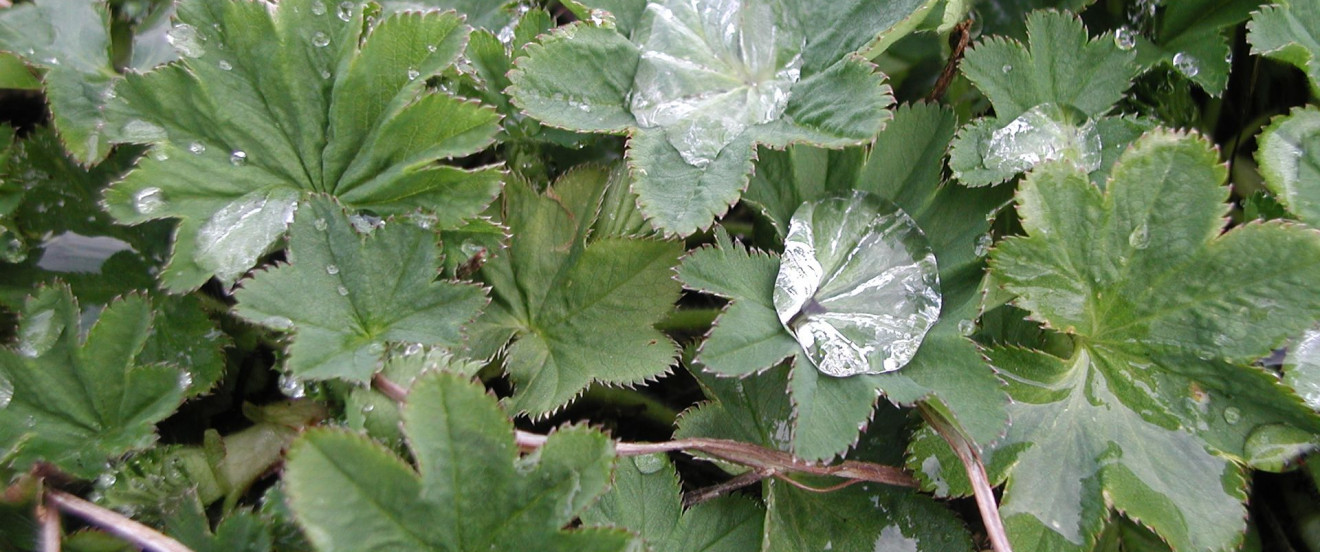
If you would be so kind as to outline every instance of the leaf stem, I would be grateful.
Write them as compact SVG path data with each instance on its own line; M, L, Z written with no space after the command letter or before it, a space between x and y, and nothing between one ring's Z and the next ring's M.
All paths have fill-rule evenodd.
M700 452L722 460L753 468L759 471L768 470L772 473L796 473L878 483L913 488L918 486L914 477L902 468L866 462L847 461L834 465L818 465L803 460L783 451L770 449L749 443L723 439L690 438L660 442L643 443L633 442L617 442L615 449L620 456L635 456L676 451L689 453ZM406 401L407 390L377 373L373 378L373 383L378 390L395 401L402 403ZM547 436L516 429L515 440L520 450L528 451L538 449L546 443Z
M58 510L49 507L42 501L38 501L36 508L36 517L40 525L39 552L60 552L62 535L61 522Z
M155 552L193 552L192 550L175 540L149 527L113 511L64 492L56 490L49 490L44 494L46 502L65 512L75 515L102 529L128 541L136 547Z
M920 407L920 411L924 418L951 447L962 463L972 486L975 499L994 552L1013 552L998 510L998 506L986 471L977 449L963 432L933 408L923 403Z

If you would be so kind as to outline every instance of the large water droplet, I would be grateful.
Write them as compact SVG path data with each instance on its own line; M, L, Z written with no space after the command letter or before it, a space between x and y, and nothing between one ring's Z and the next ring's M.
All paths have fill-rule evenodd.
M1018 173L1027 171L1044 162L1062 159L1067 159L1088 173L1098 169L1102 160L1102 141L1094 122L1077 109L1047 103L1035 107L1016 118L1001 129L994 131L986 146L983 157L985 166L1003 172Z
M665 467L665 460L660 452L656 454L649 454L636 456L632 460L635 467L643 474L651 474L659 471Z
M140 190L134 194L134 208L139 214L146 215L151 215L160 209L164 204L164 193L159 187L148 187Z
M1192 78L1198 75L1200 70L1198 62L1194 57L1184 52L1177 52L1173 58L1173 65L1178 71L1188 78Z
M180 55L190 58L198 58L205 54L205 49L202 44L203 40L193 26L186 24L179 24L174 26L167 32L166 39Z
M244 166L247 162L247 155L244 151L236 150L231 153L230 159L230 163L234 166Z
M1150 241L1149 228L1147 223L1143 221L1135 228L1132 231L1129 235L1128 241L1130 246L1139 250L1145 250L1149 245Z
M857 192L850 198L835 198L802 205L792 218L772 299L782 325L797 339L813 363L823 373L838 377L892 371L907 365L940 313L941 301L936 260L923 233L906 213L878 196Z
M800 78L805 39L796 23L781 20L769 3L733 1L691 3L671 0L647 4L650 27L646 32L629 107L643 128L663 128L667 138L687 163L700 168L710 164L724 148L749 127L779 118L787 105L791 88Z
M318 31L314 34L313 34L311 42L316 47L324 47L330 45L330 38L325 32Z
M1128 27L1124 26L1119 28L1115 31L1114 40L1116 46L1121 50L1130 50L1135 47L1137 40L1137 36L1135 31Z

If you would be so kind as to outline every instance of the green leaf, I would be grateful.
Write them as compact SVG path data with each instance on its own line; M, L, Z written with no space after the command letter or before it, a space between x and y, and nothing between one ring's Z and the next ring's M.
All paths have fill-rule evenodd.
M758 549L761 541L764 510L751 500L740 496L726 496L695 505L685 510L682 505L680 482L673 466L664 454L654 454L620 460L616 470L611 490L581 516L584 525L627 529L639 535L653 552L686 552L690 551L739 552Z
M189 382L187 393L189 397L203 394L212 389L225 376L226 360L222 350L229 343L229 338L208 318L200 300L191 296L159 296L153 299L153 308L156 322L137 359L141 364L174 363L187 371Z
M507 7L511 0L384 0L380 2L386 13L424 10L439 11L454 10L465 16L465 22L473 27L496 31L517 23Z
M792 405L784 391L788 386L789 371L787 366L781 365L766 371L740 378L719 377L705 370L697 369L690 370L708 400L684 410L676 422L675 439L695 437L717 438L757 444L769 448L786 451L791 450ZM730 464L723 467L732 471L743 471L747 468ZM733 251L741 249L734 246Z
M113 87L120 78L113 64L109 11L105 3L94 1L43 0L13 7L0 12L0 49L19 55L28 63L46 70L43 79L53 121L63 143L79 163L88 165L101 161L109 154L112 135L105 107L114 97ZM129 68L137 70L148 70L154 63L169 60L135 58Z
M517 61L509 91L515 104L540 121L574 130L631 134L627 156L642 211L665 234L687 235L707 226L737 201L749 178L756 144L783 148L794 142L837 148L866 142L884 126L892 99L881 75L855 52L902 35L900 24L934 4L924 0L883 3L855 1L826 3L756 0L743 3L686 3L675 0L658 0L646 4L609 2L605 7L625 14L621 28L576 24L561 27Z
M189 386L184 372L171 364L143 364L137 359L152 325L151 303L143 296L131 295L107 305L86 329L77 303L66 285L41 289L27 304L22 316L17 350L0 350L0 450L12 451L6 459L14 469L25 470L33 463L44 460L77 477L94 477L104 466L107 458L149 446L155 439L154 424L175 411Z
M1248 41L1252 46L1252 53L1278 59L1299 67L1308 75L1313 87L1320 87L1320 32L1320 3L1310 0L1283 0L1266 7L1253 15L1248 27Z
M454 12L404 12L364 26L360 5L342 11L311 8L322 0L296 0L280 3L188 0L179 5L179 24L171 31L184 56L180 61L145 74L128 76L116 89L122 104L120 140L156 144L135 170L106 193L106 208L119 220L132 223L161 218L180 218L171 262L160 278L173 291L195 289L212 275L230 285L277 243L300 199L313 192L329 193L353 209L368 209L381 216L421 210L437 217L436 225L448 228L480 213L497 193L500 173L493 168L467 170L434 162L475 153L491 144L500 117L494 110L425 88L425 81L451 65L466 43L468 30Z
M1284 378L1285 383L1294 389L1312 409L1320 411L1320 332L1313 328L1304 333L1293 348L1289 352L1286 360Z
M919 552L963 552L973 550L971 538L961 521L950 511L937 502L914 491L866 483L827 493L809 492L780 481L772 481L769 485L764 543L766 552L784 552L810 550L900 550ZM821 487L824 482L808 481L810 485Z
M1197 138L1157 130L1137 141L1120 159L1103 191L1076 168L1058 162L1035 169L1017 195L1027 236L1006 238L991 257L995 276L1034 318L1073 337L1077 347L1067 360L1026 352L998 352L996 366L1009 372L1012 426L993 456L1000 467L1012 465L1004 508L1012 538L1030 549L1078 549L1094 539L1112 506L1145 523L1181 550L1223 548L1236 542L1242 530L1242 475L1236 466L1204 449L1251 461L1253 435L1267 427L1295 427L1315 433L1320 421L1274 377L1248 364L1320 318L1320 298L1313 274L1320 261L1320 236L1300 227L1274 223L1250 224L1221 235L1227 189L1221 186L1226 174L1209 145Z
M1264 183L1280 202L1300 220L1314 227L1320 225L1320 109L1312 106L1295 109L1287 115L1276 117L1260 136L1256 157Z
M1048 8L1079 13L1096 0L976 0L976 4L983 7L977 10L977 16L982 22L982 35L1002 35L1020 40L1027 38L1027 14L1037 10Z
M624 532L598 529L561 530L607 489L614 460L613 444L601 433L574 426L554 432L536 453L520 458L514 445L513 427L492 396L460 376L434 373L413 386L404 414L404 429L419 471L379 445L351 433L329 429L311 430L289 451L284 477L295 517L318 550L383 550L486 551L491 550L602 551L627 549L632 537Z
M539 418L569 403L592 382L631 386L667 372L675 360L677 349L671 340L652 326L669 313L681 290L670 271L682 249L677 242L589 233L596 221L611 173L603 168L586 167L568 173L542 195L523 182L511 182L505 189L502 222L513 232L510 248L483 266L480 277L492 287L492 305L472 330L482 358L514 337L507 354L507 369L515 388L509 407Z
M1158 62L1169 63L1184 76L1198 84L1212 95L1219 96L1228 85L1230 46L1228 35L1231 28L1246 20L1261 4L1261 0L1184 0L1161 5L1155 30L1156 43L1152 44L1144 40L1139 41L1139 59L1145 66Z
M405 389L409 389L424 374L436 371L453 373L474 378L485 364L455 356L446 350L438 348L428 348L414 344L389 353L380 371L381 376ZM375 439L393 446L402 445L401 412L397 402L373 387L352 389L345 400L345 416L348 428L359 430L364 430Z
M998 121L1011 121L1039 105L1049 103L1076 108L1089 118L1106 111L1120 99L1140 69L1133 63L1133 53L1119 49L1110 33L1088 40L1087 30L1076 15L1051 11L1036 11L1028 15L1026 21L1029 47L1015 40L998 37L983 40L966 52L962 65L963 72L991 101Z
M461 327L476 316L486 302L482 288L474 285L436 281L438 249L432 232L394 220L362 236L341 208L328 198L315 197L300 209L294 221L288 256L290 263L259 274L237 290L237 315L270 328L295 331L286 366L295 377L313 379L339 378L366 382L376 370L388 343L417 343L455 348L461 343Z
M935 106L900 107L892 125L881 134L865 166L857 167L865 154L793 148L786 153L762 152L767 176L748 195L773 208L765 209L780 229L788 229L791 203L849 194L855 188L887 198L908 212L925 233L938 263L943 306L939 318L906 368L893 373L839 378L819 376L800 346L784 328L774 308L773 293L780 262L776 256L735 247L727 237L717 238L717 246L691 252L677 272L686 287L732 299L730 304L702 345L696 359L703 368L718 375L743 377L769 368L786 358L794 359L789 385L795 411L792 433L793 453L808 459L827 459L847 449L870 416L878 392L903 405L931 399L945 406L977 442L988 443L1001 433L1006 417L1002 412L1006 400L995 377L965 334L977 314L977 299L988 214L1006 201L1007 191L943 186L937 169L910 169L910 159L941 159L957 122L952 112Z
M17 56L8 53L0 54L0 88L24 90L40 90L42 86L41 82L34 76L29 68Z

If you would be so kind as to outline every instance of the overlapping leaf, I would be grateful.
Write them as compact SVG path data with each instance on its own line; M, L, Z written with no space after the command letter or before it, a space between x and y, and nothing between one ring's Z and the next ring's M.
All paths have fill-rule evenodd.
M113 129L109 125L106 106L114 97L113 87L120 78L114 65L109 8L105 3L97 1L42 0L9 8L0 13L0 49L19 55L28 63L44 69L43 81L54 125L66 147L80 163L87 165L101 161L109 154ZM169 5L163 5L155 12L153 24L144 24L133 38L129 69L145 70L174 58L162 32L167 23Z
M1282 0L1264 8L1254 14L1249 25L1248 41L1252 44L1252 53L1282 60L1297 66L1307 73L1313 87L1320 87L1320 2L1313 0Z
M1176 2L1154 3L1147 4L1155 23L1152 27L1153 43L1141 37L1137 42L1138 62L1147 66L1157 63L1166 63L1213 95L1220 95L1227 88L1231 54L1228 35L1231 28L1246 20L1250 14L1263 3L1259 0L1183 0Z
M190 385L185 371L171 364L142 364L138 358L152 325L151 303L143 296L131 295L105 306L90 328L83 327L83 316L68 286L59 285L40 290L27 304L23 312L17 350L0 350L0 450L6 451L6 460L21 470L38 461L46 461L75 476L92 477L105 467L107 458L150 445L155 439L154 424L175 411Z
M259 274L237 291L237 314L261 325L295 332L286 366L296 377L315 379L340 378L364 382L372 376L389 343L438 345L453 348L461 345L461 327L476 316L486 302L483 290L475 285L435 281L438 269L438 250L433 233L405 222L388 222L362 236L340 206L319 195L306 202L295 217L288 256L290 263Z
M560 28L518 61L510 89L514 102L532 116L553 126L591 132L628 133L631 137L627 156L634 175L633 189L646 216L664 233L686 235L705 227L737 200L748 180L757 143L777 147L803 142L834 148L862 143L875 135L888 117L889 91L871 65L851 53L902 34L888 32L933 3L922 0L891 2L799 2L783 0L658 0L645 2L585 2L622 12L620 27L575 24Z
M566 175L541 195L524 182L513 182L504 191L503 222L513 233L510 248L483 266L480 277L492 287L492 305L472 329L474 356L487 357L513 338L507 354L507 370L516 388L510 404L514 410L539 417L566 405L592 382L629 386L667 372L676 358L676 347L670 339L651 326L669 312L680 290L670 271L682 249L677 242L592 232L610 179L607 169L582 167Z
M693 251L679 268L679 277L689 288L719 295L732 301L703 344L696 360L707 370L720 375L745 377L763 371L788 358L794 359L789 388L795 408L791 439L793 453L808 459L827 459L844 451L854 441L871 414L878 393L902 405L929 399L948 407L973 438L987 444L1003 431L1005 398L994 375L964 334L977 316L976 287L979 281L988 214L1008 198L1005 192L993 189L977 190L942 186L936 165L911 162L915 159L940 159L957 122L952 113L931 105L900 109L890 129L881 134L866 166L849 168L838 162L845 154L802 148L790 149L788 153L763 152L762 172L748 198L777 206L765 209L780 229L788 229L788 205L861 189L891 200L906 211L926 234L938 263L943 304L939 318L906 368L887 374L835 378L820 374L778 319L772 299L779 262L775 255L744 250L721 237L715 246ZM854 155L857 164L864 156Z
M1153 132L1138 140L1117 164L1103 192L1078 169L1060 162L1037 168L1017 196L1027 236L1006 239L991 258L994 273L1020 305L1050 327L1072 335L1077 347L1069 359L1013 349L996 350L991 360L1009 376L1013 425L993 455L992 464L1006 470L1009 483L1002 508L1014 543L1022 550L1083 549L1093 541L1113 507L1151 527L1179 550L1223 549L1235 543L1243 528L1243 475L1237 465L1206 450L1255 461L1254 441L1289 427L1304 434L1320 429L1320 421L1276 378L1247 364L1311 325L1320 314L1320 288L1313 276L1320 259L1320 236L1308 229L1275 223L1251 224L1219 236L1226 208L1225 171L1205 141L1169 132Z
M1080 20L1074 15L1040 10L1026 17L1030 47L1011 39L996 37L981 42L968 52L962 66L965 74L991 101L996 115L970 123L961 131L951 153L950 164L956 177L966 185L979 186L1002 182L1045 161L1065 158L1092 172L1105 171L1119 151L1149 127L1137 121L1100 117L1119 100L1139 70L1131 51L1120 48L1109 33L1090 40Z
M725 496L684 509L682 505L680 482L672 464L663 454L641 456L621 460L616 469L611 490L581 516L583 523L588 526L623 528L636 533L652 552L687 552L696 550L714 552L743 552L758 549L762 538L762 529L765 512L752 500L739 496Z
M1320 225L1320 110L1313 106L1293 110L1289 115L1277 117L1261 134L1256 156L1264 182L1278 200L1302 221L1315 227Z
M327 7L319 0L296 0L281 3L189 0L178 5L179 23L170 31L182 60L146 74L129 76L115 88L123 108L121 140L156 144L136 170L106 193L106 208L121 221L134 223L161 218L180 218L171 262L160 278L172 290L194 289L212 275L231 284L280 238L304 193L329 192L347 206L384 215L420 210L437 217L436 225L447 228L479 213L493 199L499 186L499 172L493 169L467 170L435 163L439 160L470 154L491 144L500 117L493 110L424 88L426 80L452 64L465 45L468 29L454 12L400 12L367 25L357 3Z
M537 453L520 458L514 445L512 424L494 400L479 387L453 374L432 374L414 385L404 412L404 430L418 466L417 471L389 451L357 435L328 429L310 431L291 449L284 477L295 516L318 551L420 550L485 552L489 550L626 551L634 537L623 531L599 529L561 530L608 488L614 457L612 442L598 432L575 427L557 430Z

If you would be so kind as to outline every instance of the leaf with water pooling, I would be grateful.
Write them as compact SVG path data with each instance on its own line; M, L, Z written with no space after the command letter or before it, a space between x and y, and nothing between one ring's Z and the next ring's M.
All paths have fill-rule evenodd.
M236 291L237 315L274 329L294 331L286 365L295 377L313 379L341 378L365 383L377 369L389 343L416 343L457 348L462 340L461 327L477 315L487 300L482 289L475 285L436 281L438 247L433 233L402 221L390 221L362 236L339 205L318 195L307 201L295 217L288 255L289 264L260 273Z
M403 429L418 469L371 440L345 431L326 429L309 430L290 450L284 474L291 510L318 551L364 551L487 552L491 550L541 550L549 552L623 552L635 538L624 531L598 528L563 530L608 488L615 457L613 443L600 432L580 427L560 428L534 453L520 457L514 443L514 427L493 397L465 377L437 372L423 378L412 388L403 415Z
M1099 531L1111 506L1143 521L1180 550L1224 548L1234 543L1242 531L1242 473L1225 456L1256 463L1253 443L1285 426L1304 433L1320 431L1320 419L1273 376L1249 365L1290 336L1299 334L1320 316L1320 283L1312 276L1320 263L1320 235L1301 227L1275 223L1245 225L1221 235L1226 204L1225 171L1207 143L1199 138L1159 130L1142 137L1120 158L1103 190L1079 169L1064 162L1039 166L1025 181L1017 200L1027 235L1005 239L991 256L992 272L1018 304L1049 327L1071 335L1076 347L1070 359L1058 359L1042 353L1007 351L997 356L995 365L1005 372L1014 401L1009 435L994 449L989 461L1010 481L1003 508L1012 538L1025 549L1083 549Z
M154 144L137 169L105 192L106 208L121 222L134 223L163 218L180 219L171 262L160 276L165 287L174 291L194 289L213 275L229 285L249 269L282 237L300 200L311 192L330 193L347 206L384 215L421 211L435 217L434 225L447 229L479 214L494 198L501 182L495 168L468 170L436 162L477 152L490 144L499 126L496 111L426 88L424 81L451 66L466 44L468 29L455 12L400 12L364 25L362 6L353 1L327 7L322 0L295 0L279 3L194 0L179 3L178 22L171 32L183 58L146 74L131 74L117 86L121 141Z
M631 134L627 157L634 174L633 186L644 214L664 233L686 235L705 227L737 201L748 180L756 144L783 147L795 142L837 147L859 144L872 138L888 119L889 91L872 65L854 54L932 3L925 0L890 2L799 2L787 0L657 0L643 4L603 3L626 12L625 35L613 27L576 24L560 28L518 60L509 91L515 104L542 122L575 130Z
M187 372L170 363L145 363L139 358L150 333L153 318L150 301L145 296L131 295L112 302L86 322L68 286L61 284L39 290L23 309L16 350L0 349L0 450L7 450L6 463L22 472L41 460L77 477L93 477L103 469L108 458L150 446L155 440L154 425L175 411L191 384Z
M791 219L772 299L780 321L797 340L814 366L826 375L836 377L893 372L909 362L940 313L941 302L936 260L924 235L910 216L897 207L875 195L857 192L850 197L825 200L804 204Z

